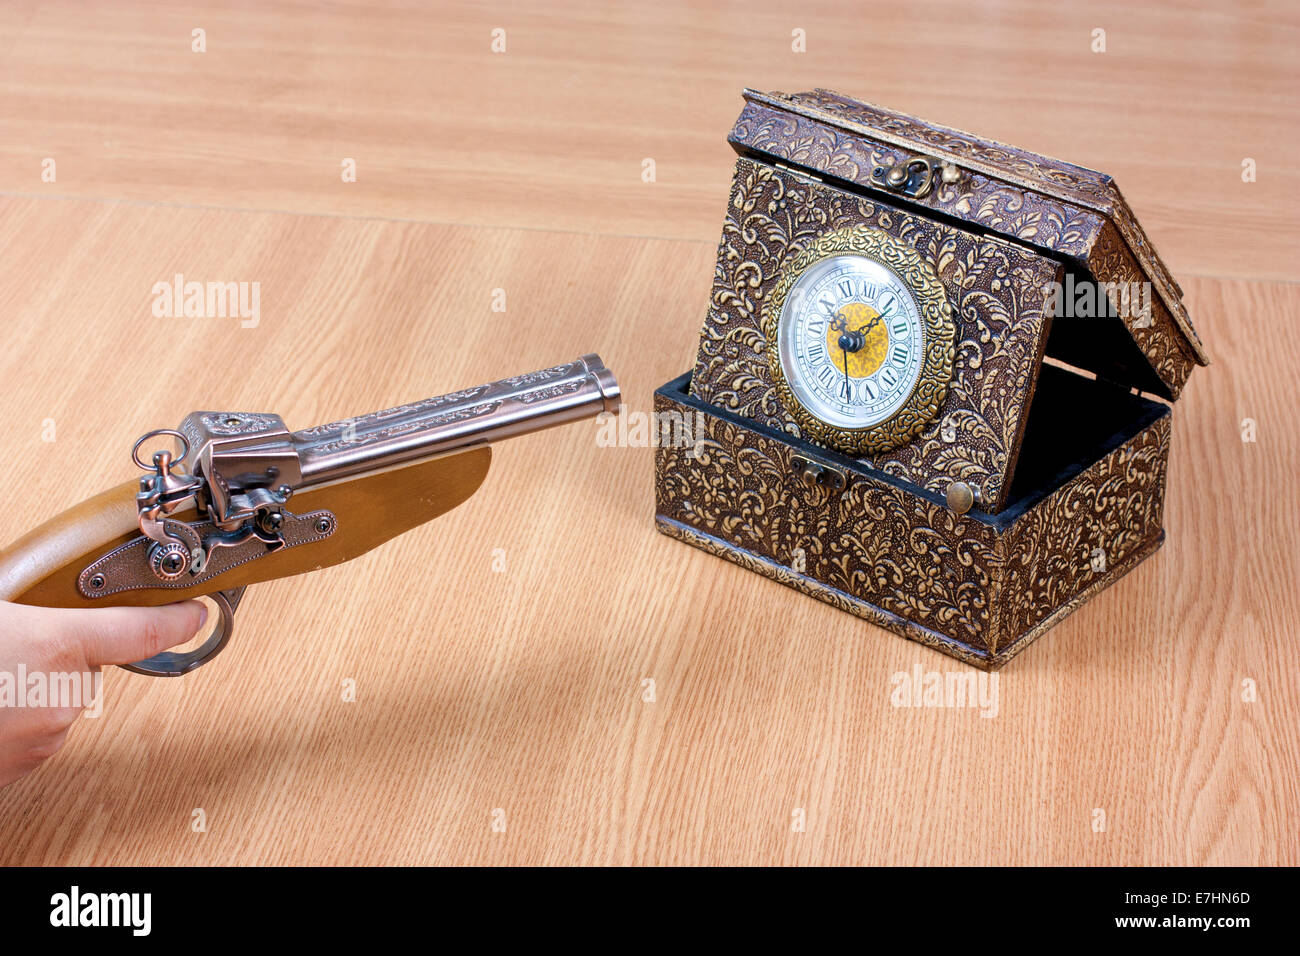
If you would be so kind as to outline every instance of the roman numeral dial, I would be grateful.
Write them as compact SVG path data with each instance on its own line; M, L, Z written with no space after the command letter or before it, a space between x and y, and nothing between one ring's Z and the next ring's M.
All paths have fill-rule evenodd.
M894 414L906 400L921 370L924 333L919 309L906 283L881 263L863 256L845 255L825 258L805 272L790 291L781 319L781 337L786 376L798 400L821 420L840 427L861 428L877 424Z
M810 434L849 452L869 452L895 446L915 435L936 412L952 375L952 353L955 333L950 306L937 275L913 247L879 230L865 228L824 234L788 264L763 313L763 329L769 343L769 360L783 404Z

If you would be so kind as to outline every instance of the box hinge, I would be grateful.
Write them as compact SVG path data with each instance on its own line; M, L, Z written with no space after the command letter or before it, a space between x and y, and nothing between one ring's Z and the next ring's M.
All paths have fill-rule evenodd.
M779 168L802 180L823 184L825 181L818 175L795 168L778 161L774 161L775 167Z
M814 461L810 458L795 454L791 459L791 467L797 478L808 488L826 490L832 497L836 497L845 490L847 482L844 472L828 464Z

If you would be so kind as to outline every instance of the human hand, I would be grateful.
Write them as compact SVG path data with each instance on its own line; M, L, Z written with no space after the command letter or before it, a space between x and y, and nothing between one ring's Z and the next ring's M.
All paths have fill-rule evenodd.
M85 609L55 609L0 602L0 788L25 775L60 749L70 727L90 700L80 699L73 705L57 698L69 675L82 687L105 665L134 663L192 639L206 619L206 608L196 600L160 607L128 607ZM32 679L48 688L38 706ZM20 667L26 679L20 686Z

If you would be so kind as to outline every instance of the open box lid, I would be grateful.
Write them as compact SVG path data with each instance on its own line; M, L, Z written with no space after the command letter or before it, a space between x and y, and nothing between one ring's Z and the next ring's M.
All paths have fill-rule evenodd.
M1066 271L1045 353L1112 382L1175 400L1194 367L1209 361L1183 304L1181 288L1174 282L1110 176L820 90L798 94L764 93L746 89L744 110L728 138L738 152L777 162L882 196L905 208L928 211L1045 254L1063 263ZM1097 283L1103 284L1105 302L1097 303Z

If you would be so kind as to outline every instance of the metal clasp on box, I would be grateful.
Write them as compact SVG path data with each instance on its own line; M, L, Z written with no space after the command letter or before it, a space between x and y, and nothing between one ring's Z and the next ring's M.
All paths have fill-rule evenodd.
M819 488L837 495L843 491L846 485L846 479L843 473L827 465L812 461L802 456L794 455L791 459L792 470L806 487L814 489Z
M936 178L941 176L945 182L955 182L959 171L950 163L943 163L931 157L915 157L905 162L901 162L889 167L877 166L873 168L871 177L874 184L895 192L914 198L921 198L927 195L934 186Z

